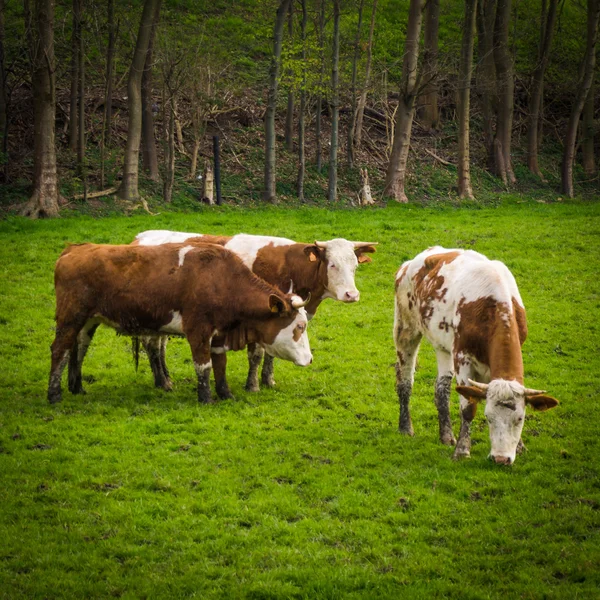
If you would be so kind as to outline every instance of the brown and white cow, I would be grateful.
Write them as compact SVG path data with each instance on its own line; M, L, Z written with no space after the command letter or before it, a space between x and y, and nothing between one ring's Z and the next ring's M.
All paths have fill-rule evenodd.
M491 447L490 457L498 464L513 464L518 447L522 447L520 440L527 403L538 411L556 407L558 401L541 391L525 388L521 347L527 336L525 311L514 277L503 263L491 260L472 250L450 250L437 246L428 249L402 265L396 276L396 292L394 334L397 353L397 390L400 406L399 428L402 433L413 435L409 406L418 349L423 335L433 346L436 353L438 374L435 389L435 401L438 411L440 440L447 445L456 444L454 458L470 456L470 427L480 401L486 399L485 415L489 424ZM451 381L455 374L460 397L461 425L458 443L453 436L449 412Z
M133 244L146 245L157 245L174 242L190 244L209 242L219 244L237 254L254 273L283 291L292 290L303 297L310 295L310 300L306 307L308 318L312 318L321 302L328 298L348 303L357 302L360 296L354 281L355 272L359 263L371 262L371 258L365 254L375 252L376 243L366 242L353 242L343 239L338 239L310 244L297 243L287 238L241 234L233 236L216 236L164 230L150 230L138 234ZM213 361L217 393L222 398L232 397L226 379L226 351L242 349L239 340L225 340L218 338L213 343ZM156 347L145 346L150 355L160 355L159 361L151 361L156 383L168 390L171 386L164 355L166 339L150 341ZM259 391L258 371L264 352L260 345L249 343L248 348L249 369L246 390ZM262 373L262 384L269 387L273 387L273 357L266 353ZM162 373L156 371L153 365L161 365Z
M215 336L233 330L264 345L271 354L305 367L313 361L306 332L307 318L303 300L298 296L283 293L251 272L235 254L214 244L168 244L156 247L83 244L68 247L58 259L55 270L56 310L56 336L52 346L52 360L48 392L48 400L53 403L61 401L61 374L69 359L69 388L72 393L82 393L81 365L96 328L101 323L112 327L122 334L138 336L184 335L189 342L198 379L198 399L202 402L210 402L211 339Z

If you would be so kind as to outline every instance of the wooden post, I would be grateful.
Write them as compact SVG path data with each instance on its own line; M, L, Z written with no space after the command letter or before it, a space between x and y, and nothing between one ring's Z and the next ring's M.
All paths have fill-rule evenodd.
M220 178L220 168L219 145L219 136L215 135L213 138L214 167L214 176L216 192L216 205L222 205L221 193Z

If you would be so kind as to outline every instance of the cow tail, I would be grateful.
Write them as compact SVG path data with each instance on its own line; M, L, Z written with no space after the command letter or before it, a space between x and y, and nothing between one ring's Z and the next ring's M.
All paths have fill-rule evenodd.
M138 336L133 336L132 339L132 352L134 359L136 373L138 371L139 363L140 340Z

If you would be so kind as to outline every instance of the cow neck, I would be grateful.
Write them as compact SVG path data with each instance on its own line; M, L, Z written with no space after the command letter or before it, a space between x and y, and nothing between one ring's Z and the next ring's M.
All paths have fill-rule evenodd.
M498 379L515 380L522 384L524 379L524 371L519 333L514 311L510 312L505 304L497 304L495 324L491 331L488 344L488 351L491 379Z
M219 343L223 340L222 345L227 347L228 350L237 351L243 349L249 344L261 341L259 333L255 327L246 323L245 323L219 336Z
M324 260L310 261L305 253L305 249L311 246L306 244L295 244L289 247L289 251L286 255L286 276L289 284L290 278L294 284L294 292L304 296L307 292L311 294L311 300L306 310L313 315L321 301L326 288L327 274L326 265ZM285 287L285 281L280 282Z

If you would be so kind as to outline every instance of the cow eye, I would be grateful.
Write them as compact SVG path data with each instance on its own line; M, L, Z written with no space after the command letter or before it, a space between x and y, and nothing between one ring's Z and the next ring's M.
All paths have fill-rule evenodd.
M303 324L299 324L297 327L298 331L302 333L305 331L306 327L307 326Z
M336 267L336 265L331 263L330 264L330 268L335 269Z

